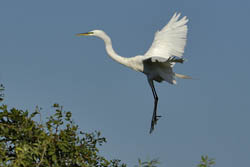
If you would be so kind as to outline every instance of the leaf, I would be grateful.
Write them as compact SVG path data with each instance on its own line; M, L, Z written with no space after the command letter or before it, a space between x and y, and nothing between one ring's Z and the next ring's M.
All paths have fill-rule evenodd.
M203 156L201 156L202 161L205 162L206 160L207 159Z
M23 152L23 149L19 147L16 147L16 152Z
M52 155L52 160L53 162L57 162L57 158L55 154Z
M37 111L33 112L30 116L30 118L33 118L34 117L38 114L40 113Z
M58 108L59 106L60 105L56 103L54 104L53 105L54 108Z

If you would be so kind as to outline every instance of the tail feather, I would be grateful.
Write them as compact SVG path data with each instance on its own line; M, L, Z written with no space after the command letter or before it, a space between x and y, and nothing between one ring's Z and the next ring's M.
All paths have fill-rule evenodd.
M175 74L173 73L166 73L168 74L164 73L160 73L160 75L163 79L164 80L171 84L172 84L176 85L177 83L175 79Z
M186 79L192 79L192 77L185 75L175 73L175 76L179 78Z

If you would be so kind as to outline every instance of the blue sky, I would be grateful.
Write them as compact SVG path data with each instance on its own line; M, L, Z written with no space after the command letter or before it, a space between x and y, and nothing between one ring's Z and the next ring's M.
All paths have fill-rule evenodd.
M195 166L198 162L201 155L206 154L216 159L217 166L224 167L246 166L249 162L250 148L250 104L249 43L250 35L249 31L250 1L243 1L223 0L219 1L179 0L172 1L160 0L156 1L130 0L125 1L109 0L104 1L94 0L89 1L81 0L69 1L65 0L21 1L0 1L0 82L6 86L6 93L5 103L13 107L32 110L38 105L43 108L43 116L49 115L53 103L59 103L72 112L75 121L82 130L90 131L99 130L108 139L108 143L101 147L101 153L109 158L119 158L130 166L137 164L137 158L159 158L163 166ZM178 80L178 85L174 86L167 83L155 84L159 97L159 114L163 116L158 123L152 135L148 134L153 108L153 96L144 75L126 68L110 59L106 54L103 43L100 39L88 37L76 37L75 33L84 32L96 29L102 29L108 33L113 41L113 48L122 56L129 57L145 53L151 44L155 32L163 27L169 20L176 10L189 18L188 29L188 39L184 57L189 60L182 65L175 65L175 71L192 76L198 80Z

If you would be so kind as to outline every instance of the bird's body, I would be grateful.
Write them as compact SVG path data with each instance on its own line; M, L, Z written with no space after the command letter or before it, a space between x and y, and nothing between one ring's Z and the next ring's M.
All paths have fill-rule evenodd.
M111 58L119 63L128 67L136 71L144 73L147 77L148 82L152 90L155 99L153 117L152 117L150 133L154 130L154 126L160 116L157 116L157 107L158 97L154 85L153 81L161 82L165 81L171 84L176 84L175 76L176 77L187 79L191 78L185 75L177 74L173 72L173 66L177 63L183 63L182 55L184 52L184 48L186 44L187 28L186 22L187 24L188 20L184 17L178 21L180 14L174 15L166 26L160 31L156 32L154 40L152 45L148 51L143 55L139 55L134 57L128 58L119 56L112 47L112 43L110 38L104 31L100 30L94 30L90 32L86 33L81 33L77 35L84 35L95 36L100 38L104 40L105 45L107 53Z

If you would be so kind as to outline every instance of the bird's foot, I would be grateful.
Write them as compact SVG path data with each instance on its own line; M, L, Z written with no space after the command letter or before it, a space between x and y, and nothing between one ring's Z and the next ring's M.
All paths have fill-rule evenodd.
M151 134L154 129L155 124L156 125L158 120L160 120L158 119L162 117L163 116L153 115L153 117L151 123L151 124L150 132Z
M156 115L154 119L156 125L157 121L163 116Z

